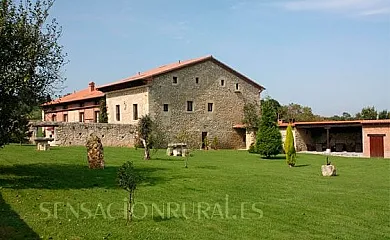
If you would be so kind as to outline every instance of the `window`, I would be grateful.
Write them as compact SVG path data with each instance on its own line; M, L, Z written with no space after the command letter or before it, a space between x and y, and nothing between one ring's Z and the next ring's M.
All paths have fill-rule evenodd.
M52 116L52 121L55 122L56 120L56 115L54 113Z
M79 115L79 122L84 122L84 112L80 112Z
M163 110L164 112L168 112L169 108L168 104L164 104L163 106Z
M213 103L208 103L208 112L213 112Z
M120 121L120 105L116 105L116 121Z
M224 79L220 80L221 87L222 86L226 85L225 84L225 80Z
M138 105L137 104L133 104L133 120L138 120Z
M63 122L68 122L68 114L64 114L63 117Z
M237 82L235 85L235 90L237 91L241 90L239 88L239 84Z
M196 84L199 84L199 77L196 77L195 80Z
M187 101L187 111L188 111L192 112L193 110L193 101Z
M173 79L173 84L178 84L178 77L174 76Z
M100 112L99 111L95 111L94 114L94 122L97 123L99 122Z

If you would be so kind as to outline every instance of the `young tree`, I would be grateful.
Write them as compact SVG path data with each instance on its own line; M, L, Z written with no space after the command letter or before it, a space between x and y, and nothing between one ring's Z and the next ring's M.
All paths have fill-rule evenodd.
M294 138L292 128L290 124L289 124L286 131L286 137L284 145L284 152L285 150L287 164L291 167L294 167L296 162L296 152L294 144Z
M18 4L10 0L0 0L0 109L0 147L9 142L10 135L18 129L18 124L26 119L34 106L36 106L43 102L47 95L52 93L54 88L63 80L60 74L61 67L64 65L64 60L65 56L62 52L62 46L57 42L61 34L61 30L55 20L47 24L49 16L49 11L55 0L23 0Z
M99 108L100 108L99 122L102 123L107 123L108 121L108 116L106 102L105 98L103 98L100 102Z
M152 146L151 142L152 143L151 139L153 128L153 122L149 115L144 115L146 116L142 116L138 123L138 137L142 143L144 147L144 160L150 160L150 149Z
M133 211L134 197L134 193L135 191L140 178L138 174L136 172L134 168L133 163L128 161L128 162L124 163L118 170L117 175L117 181L119 186L125 190L128 191L129 195L127 210L127 222L132 221Z
M269 158L278 154L282 152L282 138L276 120L276 113L269 101L264 101L262 105L262 112L261 119L258 131L256 138L256 151L266 158Z

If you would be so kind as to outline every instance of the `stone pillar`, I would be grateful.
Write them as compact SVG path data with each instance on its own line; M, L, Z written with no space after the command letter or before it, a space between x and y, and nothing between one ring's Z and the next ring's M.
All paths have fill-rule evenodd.
M86 145L87 149L87 153L89 168L94 169L103 169L105 164L104 160L103 147L103 146L99 137L98 137L92 133L88 139Z

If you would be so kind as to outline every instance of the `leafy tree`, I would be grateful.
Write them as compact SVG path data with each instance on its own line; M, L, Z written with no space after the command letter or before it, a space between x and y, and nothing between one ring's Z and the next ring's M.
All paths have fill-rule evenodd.
M258 131L256 138L256 148L259 154L267 158L269 158L278 154L282 152L282 138L275 118L276 114L274 109L269 101L264 101L262 105L262 112L261 119Z
M276 113L276 119L277 119L281 118L282 110L282 105L276 100L270 97L266 97L266 98L261 100L261 105L265 102L263 101L268 101L268 102L274 110Z
M129 195L127 210L127 222L132 221L133 211L134 197L134 193L136 189L138 183L140 179L140 177L135 170L132 162L129 161L125 163L118 169L117 176L117 181L119 186L125 190L128 191Z
M11 135L19 130L20 123L26 120L33 107L42 103L63 80L60 74L61 67L65 64L64 60L65 56L62 52L62 46L57 42L61 34L61 30L55 20L47 23L49 16L49 10L55 0L24 0L17 4L13 1L7 0L0 0L0 100L0 147L8 143Z
M376 120L378 115L377 110L376 112L375 107L366 107L362 109L360 113L356 114L356 118L358 119L367 120Z
M99 108L100 108L99 122L102 123L107 123L108 121L108 116L106 103L106 99L104 97L100 102Z
M289 122L294 121L298 122L307 121L318 121L323 119L322 117L314 114L313 113L311 108L306 106L302 106L298 104L293 103L289 103L291 104L283 106L281 108L281 116L284 120Z
M143 147L144 147L144 159L146 160L150 160L151 156L150 152L151 148L155 154L157 152L159 148L166 147L166 138L165 134L161 131L159 122L153 121L149 115L145 115L140 118L138 123L137 130L138 135L136 141L140 141L141 142Z
M287 164L291 167L294 167L296 162L296 152L294 144L294 138L291 125L289 124L286 131L286 137L284 145L284 152L285 150Z
M218 149L219 141L217 137L215 136L213 139L212 144L211 144L213 149L216 150Z
M150 160L150 148L152 147L151 134L152 136L153 126L153 122L149 115L142 116L138 123L138 137L142 143L144 147L144 159L146 160Z
M384 110L380 112L379 111L378 118L379 119L390 119L390 112L386 111L388 110Z
M244 116L243 122L247 127L248 128L258 128L260 120L260 106L259 108L258 104L252 103L246 103L243 108Z

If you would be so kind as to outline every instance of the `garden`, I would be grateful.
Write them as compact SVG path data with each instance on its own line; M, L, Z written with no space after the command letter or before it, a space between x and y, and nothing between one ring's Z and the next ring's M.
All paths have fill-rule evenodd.
M298 237L302 239L390 239L390 174L390 161L383 159L374 159L333 157L329 160L338 168L337 177L322 177L320 168L326 161L325 156L299 154L294 168L287 167L285 156L279 155L272 159L262 159L256 154L251 154L246 151L223 150L195 151L188 161L188 168L184 168L184 158L166 156L164 151L159 151L148 161L143 160L144 149L115 148L105 147L105 169L88 169L85 147L55 147L48 151L36 151L34 146L7 145L0 152L0 239L229 239L292 239ZM133 221L127 222L126 211L128 193L117 185L117 170L127 161L131 161L140 179L134 194Z

